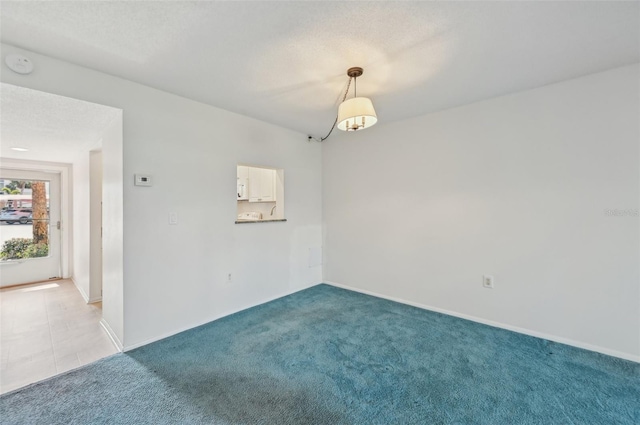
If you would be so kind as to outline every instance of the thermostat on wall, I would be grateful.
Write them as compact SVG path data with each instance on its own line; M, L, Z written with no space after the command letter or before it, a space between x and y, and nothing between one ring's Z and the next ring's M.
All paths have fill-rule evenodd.
M138 186L152 186L152 180L150 175L136 174L135 175L135 185Z

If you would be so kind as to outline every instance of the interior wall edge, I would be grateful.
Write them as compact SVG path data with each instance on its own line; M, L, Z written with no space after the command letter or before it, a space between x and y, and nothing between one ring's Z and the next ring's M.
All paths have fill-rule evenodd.
M105 330L112 341L118 350L119 352L123 352L123 345L122 343L107 321L103 318L102 318L99 323Z
M88 304L96 301L91 301L89 297L78 283L75 277L71 275L70 279L82 297L84 301Z

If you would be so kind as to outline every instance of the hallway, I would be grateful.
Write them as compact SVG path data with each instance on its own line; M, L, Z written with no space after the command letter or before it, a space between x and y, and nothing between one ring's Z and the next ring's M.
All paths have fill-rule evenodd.
M29 384L92 362L118 352L107 333L100 324L101 314L101 303L86 304L71 280L59 280L4 289L0 289L0 393L4 393Z

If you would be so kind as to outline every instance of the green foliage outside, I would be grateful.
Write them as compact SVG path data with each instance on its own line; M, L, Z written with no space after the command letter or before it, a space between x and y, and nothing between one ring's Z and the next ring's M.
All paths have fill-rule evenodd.
M0 252L0 259L5 260L22 259L29 258L44 257L48 256L48 244L33 244L32 239L24 238L14 238L5 241Z
M25 258L31 258L44 257L48 256L48 244L41 243L39 244L32 244L26 249L25 254Z
M23 189L29 189L33 186L31 181L10 181L9 183L5 183L5 187L1 190L8 194L21 194Z
M15 195L21 194L21 191L18 189L11 189L10 187L6 187L6 186L1 189L4 194Z

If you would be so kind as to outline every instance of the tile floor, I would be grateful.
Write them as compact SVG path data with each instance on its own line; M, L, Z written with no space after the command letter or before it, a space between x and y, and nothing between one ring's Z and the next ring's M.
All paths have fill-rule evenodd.
M87 304L70 279L9 288L0 290L0 394L89 363L117 352L116 348L106 332L99 323L101 316L101 303Z

